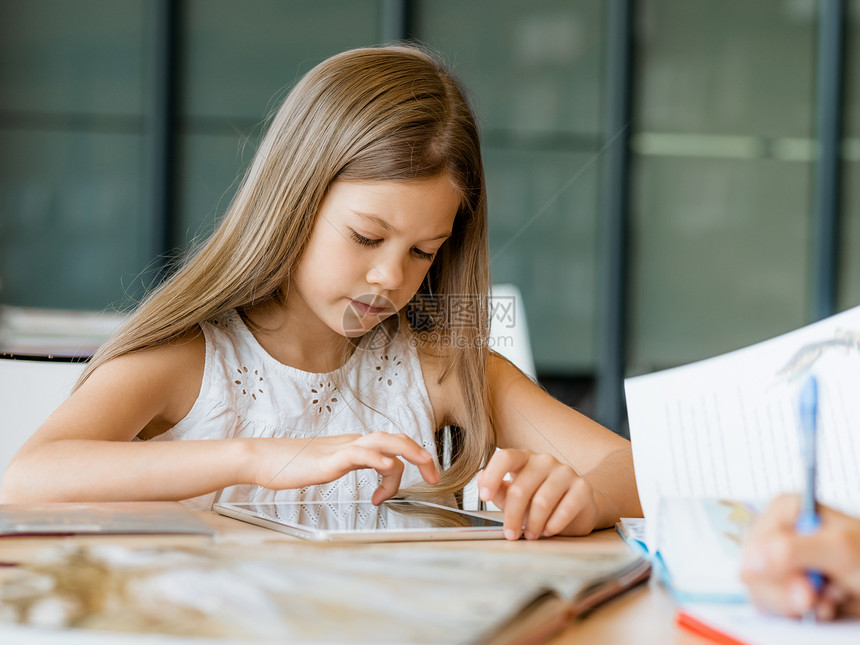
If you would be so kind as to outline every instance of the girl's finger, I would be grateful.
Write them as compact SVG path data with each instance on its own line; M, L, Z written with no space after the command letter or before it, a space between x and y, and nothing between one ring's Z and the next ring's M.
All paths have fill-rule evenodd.
M553 469L533 495L528 508L528 518L525 524L525 538L530 539L536 539L544 533L548 520L557 513L559 504L570 490L573 480L573 472L559 466Z
M370 448L354 444L337 454L344 462L339 469L340 473L338 477L352 470L363 468L372 468L378 471L382 471L394 467L397 460L377 450Z
M786 529L793 529L800 511L800 497L795 494L783 494L776 497L770 504L767 509L758 519L756 523L755 529L764 533L768 533L774 531L780 531Z
M507 491L511 483L509 480L503 480L497 490L495 495L489 500L483 500L490 502L502 510L504 510L505 506Z
M506 490L504 505L504 529L505 537L510 540L517 540L521 535L526 513L531 503L535 493L545 481L546 473L541 469L530 464L515 475ZM531 537L536 538L539 534Z
M399 489L404 467L403 463L399 459L393 458L391 467L384 469L376 469L382 476L380 484L373 494L371 500L373 504L377 505L390 498L396 494Z
M749 587L751 600L755 606L766 613L794 617L800 617L815 606L817 599L817 595L804 575L795 575L779 581L773 581L761 582Z
M479 496L482 501L492 501L496 504L495 499L505 477L509 473L516 474L528 463L530 452L518 450L498 450L491 458L482 472L479 487Z
M356 443L377 449L379 451L392 457L401 457L416 466L423 479L430 484L438 484L441 477L431 454L420 446L411 438L403 434L393 434L382 432L377 432L362 437Z
M594 523L593 514L595 510L593 488L584 480L576 476L544 526L542 534L547 537L557 534L567 529L566 535L584 535L590 533Z

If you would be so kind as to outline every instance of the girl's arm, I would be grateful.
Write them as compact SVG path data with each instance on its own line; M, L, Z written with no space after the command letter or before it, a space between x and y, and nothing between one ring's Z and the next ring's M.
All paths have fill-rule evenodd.
M492 501L505 511L505 527L512 539L519 537L524 520L526 538L556 534L581 535L594 529L612 526L621 516L642 516L634 477L631 448L628 441L553 398L501 357L491 354L488 371L490 404L494 412L498 446L503 449L495 454L479 477L480 497L485 501ZM509 472L512 481L503 480Z
M16 454L3 479L0 498L4 502L141 500L171 500L188 498L237 484L256 484L274 489L293 488L331 481L356 468L376 468L384 478L373 500L379 503L397 490L403 467L398 455L417 465L428 483L439 482L431 456L405 436L380 433L313 439L238 439L154 442L130 441L142 431L149 437L172 427L188 413L198 395L202 380L205 347L199 332L169 345L125 355L102 365L46 421Z

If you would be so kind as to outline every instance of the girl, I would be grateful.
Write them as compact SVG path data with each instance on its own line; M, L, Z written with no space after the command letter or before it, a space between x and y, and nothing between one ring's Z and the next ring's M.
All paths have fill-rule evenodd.
M3 501L186 500L195 508L209 508L214 500L333 500L371 497L377 504L399 492L449 499L480 470L479 497L502 507L507 538L584 534L639 512L629 443L548 396L510 363L487 350L488 253L485 186L476 124L457 82L434 58L414 47L384 47L349 51L318 64L296 86L281 105L220 227L188 263L142 303L123 329L94 356L75 390L17 454L2 484ZM444 427L454 427L452 463L440 476L436 437ZM476 314L462 325L463 310Z

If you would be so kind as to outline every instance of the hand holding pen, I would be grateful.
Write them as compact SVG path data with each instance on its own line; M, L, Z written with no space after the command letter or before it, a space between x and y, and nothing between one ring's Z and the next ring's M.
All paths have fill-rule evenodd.
M800 439L804 485L802 496L784 495L777 498L759 518L745 547L741 576L749 589L751 601L765 612L797 617L831 619L837 612L860 616L860 519L848 516L826 507L818 507L816 499L816 437L818 430L818 384L814 377L810 377L804 385L799 397L800 419Z
M763 612L800 618L812 610L818 620L830 620L837 615L860 616L860 519L836 511L826 506L819 505L820 528L817 532L800 536L795 527L801 512L801 497L793 494L777 497L759 518L745 546L741 576L748 588L751 601ZM817 571L826 576L827 583L820 593L815 590L807 575L809 571Z

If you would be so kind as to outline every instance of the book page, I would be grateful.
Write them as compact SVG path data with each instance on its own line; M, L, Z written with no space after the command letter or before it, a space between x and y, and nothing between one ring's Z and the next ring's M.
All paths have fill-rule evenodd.
M860 433L856 432L860 424L860 308L854 308L825 320L753 346L701 362L626 380L625 384L637 485L646 518L656 517L659 497L674 496L718 497L745 500L766 500L781 492L800 492L802 483L799 444L798 395L807 374L815 374L819 382L818 475L820 500L848 512L860 513Z
M646 562L629 550L600 548L559 541L556 545L535 543L416 544L322 545L296 541L265 544L265 548L224 544L179 548L124 548L108 544L73 550L61 546L45 551L43 558L1 571L0 581L17 592L0 597L0 626L9 623L39 627L42 614L30 610L38 603L54 609L51 627L90 629L105 632L127 632L132 625L140 633L276 642L401 643L481 643L493 637L501 626L524 622L533 627L528 615L540 608L537 632L526 630L526 642L550 624L560 628L578 604L604 592L607 581L627 581L628 586L640 578L628 578Z
M860 619L842 619L830 622L807 623L793 619L766 615L756 610L749 604L697 604L683 606L678 623L687 627L689 618L737 641L749 643L770 643L782 645L806 645L810 643L826 643L830 645L853 645L858 642L858 634L860 630Z
M742 547L758 514L758 508L741 502L704 498L662 498L656 524L659 561L655 569L662 580L679 601L743 603L747 600L747 591L739 575Z

